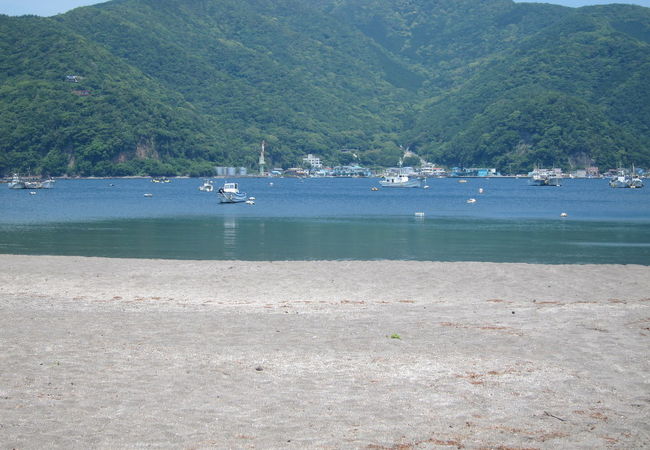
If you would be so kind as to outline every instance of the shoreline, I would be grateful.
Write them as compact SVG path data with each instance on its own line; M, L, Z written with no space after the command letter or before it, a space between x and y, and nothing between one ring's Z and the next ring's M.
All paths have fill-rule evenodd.
M650 345L650 267L629 265L540 265L513 263L447 263L404 261L300 261L286 262L151 260L86 257L0 255L0 343L0 427L6 448L130 448L146 446L196 448L500 448L641 448L650 446Z

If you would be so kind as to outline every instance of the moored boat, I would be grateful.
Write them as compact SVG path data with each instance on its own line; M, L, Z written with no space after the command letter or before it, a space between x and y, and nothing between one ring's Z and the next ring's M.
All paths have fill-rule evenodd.
M423 187L426 180L424 177L418 176L413 176L405 174L401 172L397 174L388 174L383 176L379 183L383 187L417 188Z
M13 174L12 180L8 183L8 184L9 189L25 189L26 187L25 181L20 178L18 174Z
M219 199L221 203L233 203L244 202L248 199L246 193L239 192L238 183L224 183L223 187L220 187L217 192Z
M198 188L200 191L207 192L212 192L214 188L211 180L204 180L203 184Z
M561 186L561 176L553 169L549 170L545 169L534 169L529 175L529 179L528 184L532 186Z
M24 182L26 190L27 189L50 189L54 187L55 180L50 178L50 179L45 180L27 181Z
M637 174L629 175L626 171L621 169L615 176L610 179L609 183L610 187L615 188L640 188L644 187L643 181Z

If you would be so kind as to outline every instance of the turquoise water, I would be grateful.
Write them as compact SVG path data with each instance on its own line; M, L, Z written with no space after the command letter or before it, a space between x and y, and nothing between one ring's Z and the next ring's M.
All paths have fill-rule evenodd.
M267 179L239 178L240 188L256 198L256 204L219 205L215 193L198 192L201 179L179 179L167 184L156 184L144 179L86 180L60 180L54 189L37 191L36 195L0 187L0 253L70 255L147 258L273 260L402 259L444 261L481 261L547 263L629 263L650 265L650 189L611 189L605 180L565 180L563 187L530 187L524 179L469 179L466 184L454 179L428 179L429 189L382 189L374 193L370 188L378 185L377 179ZM468 204L468 198L476 198L476 203Z

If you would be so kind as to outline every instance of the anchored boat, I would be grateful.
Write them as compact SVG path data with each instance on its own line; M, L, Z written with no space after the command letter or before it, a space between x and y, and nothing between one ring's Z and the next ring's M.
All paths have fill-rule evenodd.
M423 187L426 180L424 177L407 175L401 172L397 174L384 175L379 182L382 187L390 187L413 188L419 188Z
M530 178L528 184L532 186L561 186L561 176L553 170L540 169L536 169L529 174Z
M221 203L233 203L244 202L248 199L246 193L241 193L238 187L238 183L224 183L223 187L220 187L217 192L219 199Z
M198 188L200 191L207 192L212 192L213 190L213 185L211 180L204 180L204 183Z
M46 180L25 180L21 178L18 174L13 174L12 181L7 184L10 189L50 189L54 187L55 180L51 178Z
M8 184L9 189L24 189L26 188L25 183L19 176L18 174L13 174L12 180Z
M644 187L643 181L637 174L631 175L627 174L624 170L619 170L618 174L610 179L609 185L614 188L640 188Z

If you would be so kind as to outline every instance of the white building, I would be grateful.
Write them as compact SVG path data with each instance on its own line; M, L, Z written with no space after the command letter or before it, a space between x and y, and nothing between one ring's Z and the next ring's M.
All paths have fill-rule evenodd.
M308 154L307 156L303 158L303 162L310 165L313 168L318 169L322 168L322 164L320 159L319 157L312 154Z

